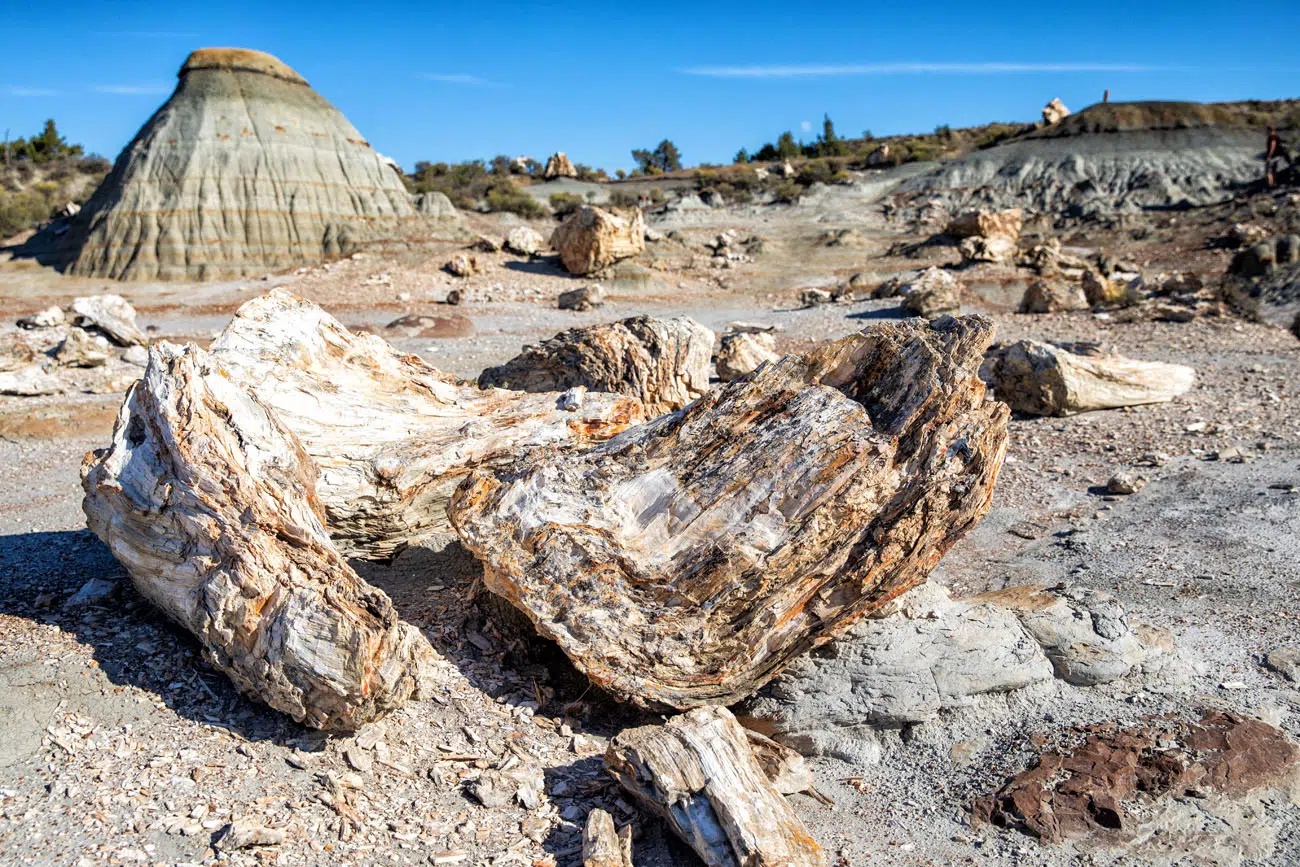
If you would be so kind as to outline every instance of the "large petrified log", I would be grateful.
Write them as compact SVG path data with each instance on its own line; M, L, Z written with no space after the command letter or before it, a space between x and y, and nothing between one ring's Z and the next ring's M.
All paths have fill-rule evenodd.
M336 730L351 730L419 696L436 662L435 653L417 629L400 621L388 597L356 575L329 540L314 496L315 468L292 433L202 350L163 343L152 347L144 377L131 388L118 416L111 446L87 455L82 468L86 522L126 568L138 591L198 638L207 659L246 692L309 726Z
M714 332L686 316L661 319L642 315L613 323L567 330L537 346L527 346L521 354L502 365L484 370L478 380L479 386L510 388L529 392L562 391L582 385L592 391L620 393L640 399L652 415L676 411L708 389Z
M605 757L608 769L626 790L660 817L712 867L820 867L825 864L823 852L754 758L746 731L724 707L700 707L669 720L662 726L648 726L625 730L611 741Z
M431 533L449 531L444 506L456 486L472 468L510 460L538 444L560 447L584 445L610 437L645 417L638 401L607 394L590 394L579 404L561 401L561 395L482 390L433 368L414 355L404 355L376 336L352 333L316 305L278 289L244 304L211 348L216 359L296 434L321 471L315 492L326 511L330 534L345 555L382 558Z
M997 396L1016 411L1032 415L1065 416L1087 411L1166 402L1190 390L1195 380L1195 371L1188 366L1140 360L1091 352L1075 353L1063 347L1022 339L991 354L984 367L983 374L996 390Z
M570 273L581 276L599 271L622 259L637 255L645 250L645 223L642 211L638 208L622 210L616 213L587 205L576 211L553 231L549 243L559 254L562 264Z
M986 398L975 370L992 337L992 324L980 317L884 324L800 356L785 357L706 395L681 412L641 425L587 452L542 459L536 455L504 468L474 473L456 492L448 514L465 544L485 563L485 584L519 608L594 681L622 698L647 706L689 707L733 702L752 693L793 658L830 639L925 578L946 550L984 515L1005 452L1007 408Z

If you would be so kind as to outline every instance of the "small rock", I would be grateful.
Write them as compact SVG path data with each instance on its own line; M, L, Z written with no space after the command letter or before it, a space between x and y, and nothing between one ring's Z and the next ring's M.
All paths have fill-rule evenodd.
M74 327L55 350L55 360L62 366L84 368L100 367L107 363L110 353L108 341L102 337ZM144 349L138 346L134 348Z
M576 411L582 407L587 391L586 386L578 386L569 389L562 393L557 401L558 408L563 411Z
M1146 478L1127 472L1118 472L1109 479L1106 486L1109 493L1120 495L1129 495L1134 494L1141 490L1146 484Z
M54 327L64 324L66 319L62 309L55 305L21 318L17 320L17 327L25 329L33 329Z
M95 578L88 581L72 596L64 604L64 609L72 609L99 604L108 600L117 590L119 586L115 580Z
M539 252L545 242L541 234L529 226L516 226L508 232L502 245L506 251L523 256L534 256Z
M454 276L465 278L480 273L481 267L477 256L467 253L458 253L443 265L443 269Z
M63 391L63 387L57 379L44 371L38 363L14 370L0 372L0 395L37 396L57 393Z
M1287 680L1294 683L1300 682L1300 650L1293 648L1282 648L1271 651L1266 655L1265 662L1268 668L1280 674Z
M250 819L239 819L227 825L214 843L216 848L223 851L231 851L256 846L270 846L282 844L286 838L286 832L282 829L267 828Z
M463 300L463 295L460 289L452 289L447 294L445 298L445 303L452 306L457 306L461 304Z
M374 762L373 754L369 751L354 746L345 749L344 756L348 764L355 770L363 773L371 770Z
M105 294L97 296L85 296L74 299L72 308L78 319L78 324L85 328L93 328L102 332L115 343L121 346L129 346L134 344L147 345L148 339L136 324L136 310L122 297L115 294Z
M558 308L564 310L585 311L601 307L605 303L606 293L602 285L596 284L561 293L558 299Z
M146 367L148 363L148 351L144 346L134 345L125 349L122 353L121 357L124 362L141 367Z
M824 290L815 288L810 288L802 291L799 296L800 302L805 309L830 303L833 299L832 294Z

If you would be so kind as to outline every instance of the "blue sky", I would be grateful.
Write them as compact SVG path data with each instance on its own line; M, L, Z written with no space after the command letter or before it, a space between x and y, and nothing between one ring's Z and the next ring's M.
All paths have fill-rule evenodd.
M90 2L63 0L54 5L3 0L0 34L0 134L28 135L53 116L70 139L113 158L170 92L185 56L195 47L223 45L263 49L280 57L344 112L375 147L409 169L419 159L451 161L566 150L574 160L609 169L632 167L629 150L672 138L688 163L728 161L741 145L753 149L788 129L811 140L828 112L842 135L902 133L997 120L1029 121L1052 96L1077 109L1098 100L1108 86L1114 100L1161 99L1222 100L1300 97L1300 1L1272 0L1233 7L1218 2L958 3L707 3L567 4L373 2L364 6L331 2Z

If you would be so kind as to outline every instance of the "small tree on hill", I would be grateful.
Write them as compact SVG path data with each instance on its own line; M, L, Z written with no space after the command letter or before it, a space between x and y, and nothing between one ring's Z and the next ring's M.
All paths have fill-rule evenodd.
M652 151L641 149L633 149L631 153L643 173L651 174L681 170L682 165L679 151L670 140L665 139Z
M797 157L801 154L801 148L790 131L785 131L778 139L776 145L777 156L781 159L789 159Z
M734 157L733 164L747 164L751 161L748 153L745 148L741 148Z

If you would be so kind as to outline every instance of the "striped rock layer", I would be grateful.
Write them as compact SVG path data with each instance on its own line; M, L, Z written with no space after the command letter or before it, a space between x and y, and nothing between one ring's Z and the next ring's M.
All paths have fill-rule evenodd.
M78 248L68 270L79 275L132 280L208 280L255 275L344 253L364 243L394 236L423 226L397 174L334 106L315 92L301 76L269 54L241 49L200 49L181 67L177 88L119 156L112 171L75 220L72 237Z

